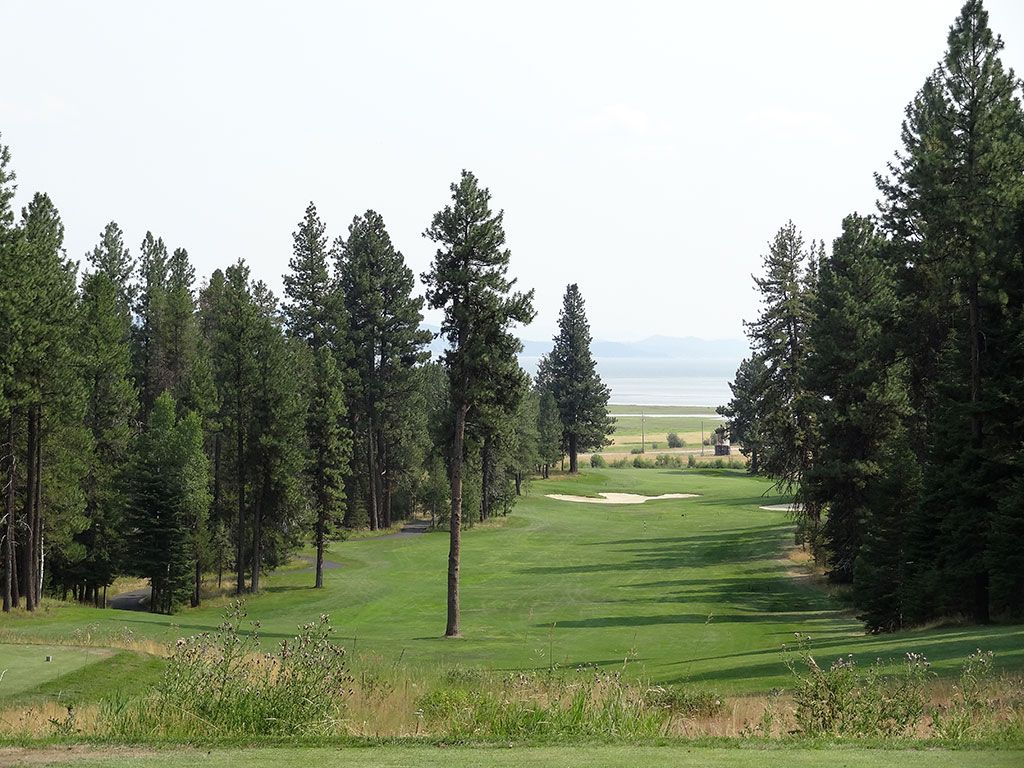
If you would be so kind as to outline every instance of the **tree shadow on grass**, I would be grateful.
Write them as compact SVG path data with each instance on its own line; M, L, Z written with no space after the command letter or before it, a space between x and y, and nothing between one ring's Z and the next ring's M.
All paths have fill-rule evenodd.
M634 539L600 542L605 546L619 546L618 552L628 556L621 561L597 563L582 562L565 565L553 565L533 566L521 569L521 573L556 575L560 574L640 571L653 570L662 571L685 567L695 567L756 562L780 558L786 540L781 534L783 526L762 526L715 534L699 534L666 538Z
M767 615L760 613L738 613L722 614L706 613L678 613L636 616L615 616L597 617L575 620L562 620L555 623L558 628L577 628L630 627L684 624L776 623L809 623L813 621L830 621L829 612L783 612ZM549 623L532 625L536 627L549 627Z

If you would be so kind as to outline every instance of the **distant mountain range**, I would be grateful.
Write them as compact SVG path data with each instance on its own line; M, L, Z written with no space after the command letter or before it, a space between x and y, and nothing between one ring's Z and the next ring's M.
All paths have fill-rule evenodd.
M690 336L680 337L655 335L639 341L625 342L594 340L592 344L592 352L598 360L612 359L619 360L632 359L663 360L718 361L736 364L750 353L747 340L739 339L709 340ZM524 340L521 357L531 359L547 354L553 345L551 341ZM444 350L444 340L436 337L439 330L437 326L424 325L436 335L431 345L431 350L436 357Z

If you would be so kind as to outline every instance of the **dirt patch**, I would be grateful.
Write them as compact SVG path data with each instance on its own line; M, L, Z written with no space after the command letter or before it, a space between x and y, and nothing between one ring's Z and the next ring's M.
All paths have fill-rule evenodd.
M628 493L600 493L598 497L589 497L559 494L548 494L547 498L563 501L597 504L640 504L653 500L697 498L698 494L676 493L663 494L658 496L645 496Z

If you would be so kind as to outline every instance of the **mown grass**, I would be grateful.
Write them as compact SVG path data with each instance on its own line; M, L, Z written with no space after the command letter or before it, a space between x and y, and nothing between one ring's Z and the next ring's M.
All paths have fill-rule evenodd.
M727 694L761 692L790 683L781 648L799 632L811 637L811 649L825 660L852 653L867 661L915 652L927 654L937 672L950 673L976 648L995 651L999 669L1024 668L1024 626L948 627L869 637L844 605L786 556L792 544L792 524L786 513L761 510L759 506L788 500L771 494L768 483L731 470L586 470L578 477L560 476L530 483L529 492L504 526L482 526L467 533L463 547L463 639L443 640L447 535L441 532L410 537L352 540L334 546L329 557L343 565L325 573L326 589L312 590L312 574L299 568L267 577L264 593L249 600L249 617L260 620L263 646L269 648L321 613L331 614L335 639L347 648L355 672L363 661L378 668L393 665L428 679L454 667L477 667L499 672L585 666L664 683L701 683ZM0 619L0 639L10 643L29 641L127 647L146 641L148 648L218 626L224 601L169 617L98 609L48 600L35 617L22 614ZM550 500L545 493L594 495L605 490L654 495L673 492L697 493L699 498L650 502L636 506L601 506ZM0 646L0 669L4 668L4 646Z
M250 768L318 768L322 766L358 766L362 768L469 768L630 768L637 766L652 768L758 768L765 765L785 765L791 768L816 768L824 764L845 768L918 768L1018 768L1024 757L1024 752L925 749L894 752L850 746L809 748L722 748L686 745L645 747L613 745L588 746L518 747L511 749L506 745L487 748L388 745L357 748L296 748L145 750L127 748L36 751L0 751L0 760L16 766L22 757L32 765L149 768L185 765L224 768L244 765Z

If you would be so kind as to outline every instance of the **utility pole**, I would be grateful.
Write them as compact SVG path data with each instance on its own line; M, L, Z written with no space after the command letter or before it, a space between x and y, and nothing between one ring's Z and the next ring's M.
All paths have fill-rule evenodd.
M641 409L641 453L645 453L645 428L644 413L643 409Z

